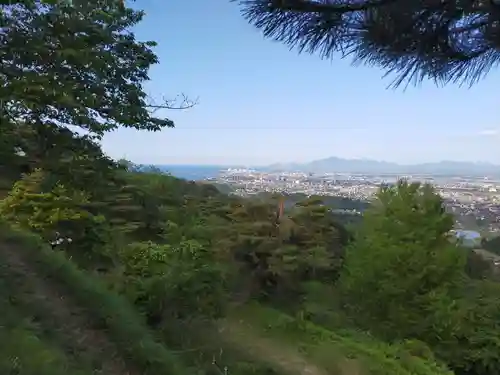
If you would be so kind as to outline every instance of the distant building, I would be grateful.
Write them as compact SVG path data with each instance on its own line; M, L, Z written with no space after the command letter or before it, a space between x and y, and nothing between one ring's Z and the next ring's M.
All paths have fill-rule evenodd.
M476 247L480 246L481 242L481 236L478 232L470 230L453 230L452 233L459 241L461 241L464 246L469 247Z

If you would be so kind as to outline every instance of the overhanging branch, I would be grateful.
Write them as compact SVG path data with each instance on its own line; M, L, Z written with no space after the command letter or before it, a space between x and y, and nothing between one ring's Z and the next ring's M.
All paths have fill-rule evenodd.
M230 0L239 4L245 18L263 32L264 37L274 39L302 52L317 53L323 58L352 57L354 63L360 62L381 67L391 73L397 73L396 86L405 81L419 82L426 78L439 83L456 82L474 84L500 62L500 0L282 0Z
M367 10L375 7L384 6L399 1L397 0L388 0L368 1L356 4L336 4L306 0L269 0L269 4L270 10L274 10L289 11L303 13L311 13L313 12L326 14L331 13L344 13ZM231 0L236 1L238 0Z

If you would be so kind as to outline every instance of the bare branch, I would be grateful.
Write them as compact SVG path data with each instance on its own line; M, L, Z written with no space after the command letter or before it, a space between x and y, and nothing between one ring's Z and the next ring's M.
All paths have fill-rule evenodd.
M154 113L155 112L161 109L176 110L184 110L189 109L199 104L199 98L191 99L183 93L178 95L174 98L170 99L163 97L162 99L162 103L156 103L153 98L149 97L149 103L146 107Z
M163 99L168 107L168 109L182 110L189 109L199 104L199 97L195 98L196 99L191 99L186 95L182 93L182 94L178 95L173 99L169 99L163 98Z

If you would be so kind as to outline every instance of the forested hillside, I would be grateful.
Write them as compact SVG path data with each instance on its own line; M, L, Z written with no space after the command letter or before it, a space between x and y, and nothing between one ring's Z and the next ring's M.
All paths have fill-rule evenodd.
M0 5L2 46L0 128L0 310L0 373L21 375L96 374L172 375L191 374L426 375L488 375L500 373L500 286L493 278L492 265L448 238L454 220L444 211L442 200L429 185L401 183L381 189L354 233L344 226L318 197L297 200L281 213L279 195L250 200L227 195L211 185L184 181L151 169L138 169L132 162L112 160L103 153L99 141L105 133L124 126L152 132L174 125L170 120L157 117L142 88L150 66L156 63L152 42L138 42L129 28L141 21L142 13L110 1L94 4Z

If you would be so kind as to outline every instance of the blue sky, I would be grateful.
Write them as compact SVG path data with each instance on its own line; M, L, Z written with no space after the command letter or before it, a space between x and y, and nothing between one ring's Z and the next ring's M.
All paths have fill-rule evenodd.
M138 163L171 164L239 164L252 165L311 160L332 156L351 158L369 158L407 163L448 160L488 161L500 164L500 109L498 91L500 71L494 72L472 88L453 86L439 88L428 82L414 88L386 89L392 78L382 78L384 71L376 68L352 67L349 60L321 60L318 56L302 55L282 44L264 39L261 32L245 21L240 14L238 6L228 0L142 0L138 3L146 12L145 20L135 30L139 40L155 40L159 44L155 50L161 62L152 69L146 89L154 98L173 97L181 92L200 100L195 108L184 111L168 111L163 114L176 121L176 128L154 133L120 130L107 135L103 141L103 147L110 156L117 158L124 157Z

